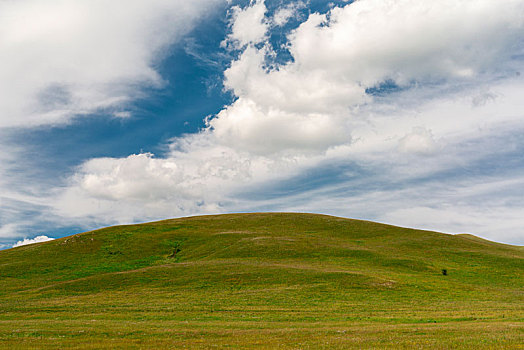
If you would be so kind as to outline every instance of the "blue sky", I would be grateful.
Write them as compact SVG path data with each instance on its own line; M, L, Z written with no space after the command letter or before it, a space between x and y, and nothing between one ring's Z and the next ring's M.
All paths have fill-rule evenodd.
M20 241L46 240L104 226L199 214L260 211L294 211L323 213L453 233L469 232L491 240L514 244L524 244L524 113L522 68L524 64L524 1L446 0L440 2L407 0L313 1L222 1L218 0L178 1L95 1L23 0L15 2L0 2L0 143L0 247L5 249Z

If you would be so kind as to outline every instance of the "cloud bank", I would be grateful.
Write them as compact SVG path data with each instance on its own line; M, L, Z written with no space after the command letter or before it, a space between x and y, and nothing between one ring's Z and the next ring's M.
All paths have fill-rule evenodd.
M64 123L75 117L96 113L103 113L115 117L127 117L126 103L143 95L143 90L148 87L159 88L165 83L155 67L164 56L164 51L191 29L195 22L221 1L207 0L183 1L179 0L123 1L80 0L76 1L50 0L0 1L0 93L0 127L22 127Z
M463 159L457 148L477 138L476 128L516 123L521 127L522 115L516 113L521 105L517 92L522 90L522 80L515 79L514 58L520 51L524 4L520 1L442 1L438 2L366 0L335 8L325 14L312 14L298 27L289 33L286 47L293 59L281 65L271 61L275 50L267 40L272 25L279 26L281 19L271 20L263 1L257 1L245 8L233 7L231 32L227 39L232 50L239 50L238 56L224 73L224 86L238 98L208 121L208 127L200 133L174 140L169 154L160 160L147 153L120 159L94 159L82 165L70 184L58 209L61 215L76 215L78 207L72 203L93 203L82 207L84 215L116 217L123 221L146 217L212 212L246 208L246 201L237 200L237 194L265 184L290 179L325 162L357 162L376 169L369 181L380 181L380 171L407 183L472 162L474 157ZM400 224L423 225L427 218L458 217L448 203L433 203L433 208L416 205L417 198L407 198L397 192L393 208L376 208L362 214ZM394 97L370 93L374 89L378 92L385 83L395 87ZM297 211L309 206L312 211L324 211L322 207L302 202ZM477 86L498 90L498 94L479 94ZM465 225L437 225L438 220L430 219L438 227L463 229ZM375 200L367 199L368 206L381 205ZM484 150L478 149L478 159L485 156ZM427 196L435 195L430 187ZM424 168L413 165L424 162ZM310 192L312 202L318 201Z
M263 0L257 0L244 7L234 6L230 11L230 32L222 45L234 58L224 72L224 87L234 94L236 100L206 120L206 127L198 133L179 137L168 142L169 151L161 157L146 153L120 158L96 158L82 163L64 187L53 194L49 212L64 220L102 224L121 223L192 214L261 210L290 210L328 213L450 232L472 231L490 239L518 242L524 239L522 205L515 195L524 192L524 163L519 156L524 144L517 136L524 130L522 93L523 42L524 2L515 0L444 0L435 2L410 0L362 0L333 8L326 13L312 13L288 32L283 47L275 47L270 39L272 31L283 30L288 20L304 7L301 2L270 11ZM154 41L146 54L133 60L133 70L118 67L116 81L139 81L143 84L162 84L151 65L160 50L177 36L170 31L167 39ZM102 101L117 101L118 96L101 88ZM284 50L290 58L283 62L275 58ZM69 115L82 113L82 109L69 108ZM53 114L62 109L52 107ZM186 19L179 20L183 29Z
M36 171L27 160L23 141L6 143L11 131L26 128L47 128L74 122L79 118L95 114L111 118L127 118L131 116L128 106L134 100L147 97L147 89L162 89L168 84L158 72L160 62L169 54L168 50L193 28L203 18L225 3L220 0L198 0L194 1L162 0L101 1L21 0L22 1L0 1L0 156L0 240L10 240L14 237L20 237L35 226L67 221L49 213L50 194L60 190L47 188L45 184L38 184L39 176L33 176Z

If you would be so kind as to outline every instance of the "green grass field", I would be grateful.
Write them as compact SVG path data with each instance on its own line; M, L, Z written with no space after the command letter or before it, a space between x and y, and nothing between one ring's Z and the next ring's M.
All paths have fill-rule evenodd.
M524 349L524 251L522 247L498 244L467 235L450 235L320 215L267 213L193 217L136 225L112 227L43 243L0 251L0 347L13 349L116 348L231 348L304 349L353 348Z

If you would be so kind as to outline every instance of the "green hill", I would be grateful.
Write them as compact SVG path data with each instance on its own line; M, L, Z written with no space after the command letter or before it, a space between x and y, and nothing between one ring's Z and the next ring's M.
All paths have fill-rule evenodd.
M325 348L522 348L524 329L524 251L519 247L494 243L468 235L451 235L396 227L370 222L308 214L263 213L192 217L135 225L111 227L38 244L0 251L0 347L5 348L270 348L320 349Z

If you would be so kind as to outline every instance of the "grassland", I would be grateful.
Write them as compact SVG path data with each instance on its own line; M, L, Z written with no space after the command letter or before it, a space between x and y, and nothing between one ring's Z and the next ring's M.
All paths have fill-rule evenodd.
M0 347L13 349L40 348L114 348L265 348L269 349L388 348L472 348L481 349L524 348L524 250L520 247L498 244L466 235L450 235L320 215L268 213L193 217L136 225L111 227L49 242L0 251Z

